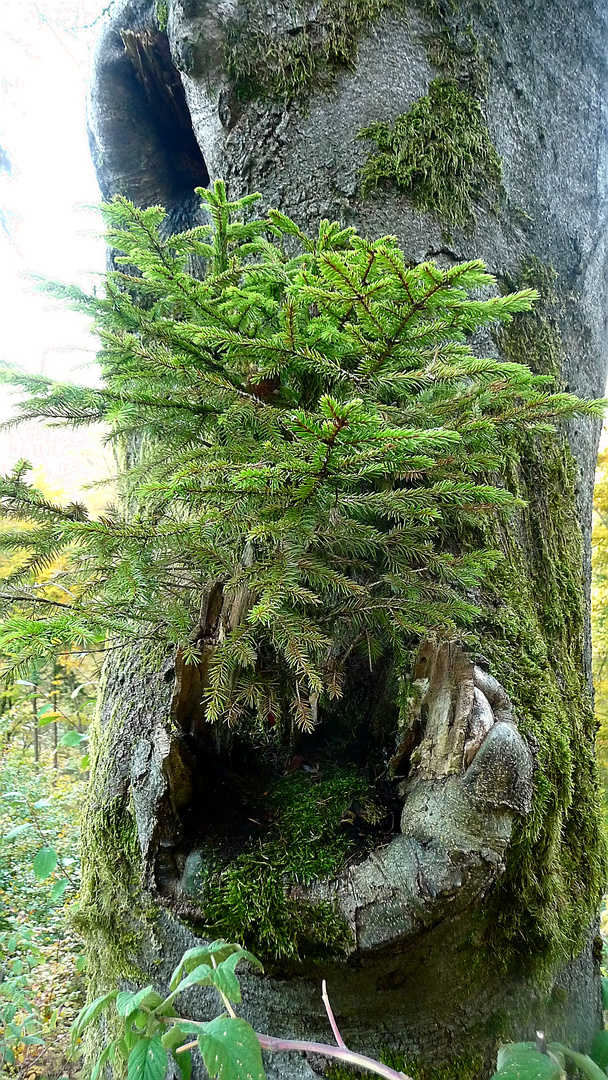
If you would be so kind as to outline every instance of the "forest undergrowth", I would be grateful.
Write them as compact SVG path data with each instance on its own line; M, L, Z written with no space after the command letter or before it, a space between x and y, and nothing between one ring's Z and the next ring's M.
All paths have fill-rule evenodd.
M54 770L51 753L36 765L33 761L33 752L12 740L0 746L0 1077L4 1080L35 1080L80 1077L81 1063L68 1060L70 1026L85 1000L84 956L82 946L70 924L70 910L77 896L80 877L79 852L79 813L86 781L76 751L63 750L61 768ZM56 853L57 865L47 874L53 860L49 852Z

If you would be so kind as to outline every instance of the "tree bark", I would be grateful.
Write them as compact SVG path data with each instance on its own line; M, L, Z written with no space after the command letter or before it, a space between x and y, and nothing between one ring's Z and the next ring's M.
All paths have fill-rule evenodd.
M602 396L606 374L606 12L598 2L463 3L456 13L448 2L369 0L307 4L171 0L165 21L162 5L129 0L114 10L96 51L89 108L92 151L104 197L120 191L139 204L164 203L173 232L201 220L192 188L223 176L232 199L252 190L310 230L325 216L374 236L394 233L411 261L482 258L504 288L533 283L542 294L536 310L479 345L551 375L581 397ZM498 1039L533 1036L536 1029L585 1049L601 1018L595 916L605 874L593 755L588 610L591 502L599 424L582 418L561 434L530 438L521 446L521 464L504 479L528 504L511 526L496 527L491 539L505 551L503 565L477 598L484 609L469 645L424 641L411 676L410 721L397 739L384 714L394 711L395 686L383 670L351 673L352 709L368 716L398 779L402 820L384 846L333 877L291 892L294 901L335 903L352 936L344 959L269 961L269 977L245 976L243 1015L271 1035L327 1039L319 982L325 976L341 1032L352 1049L458 1065L463 1075L478 1076L489 1068ZM189 922L198 915L187 885L205 829L230 800L225 735L208 732L200 702L203 671L170 654L154 655L113 651L106 665L84 838L85 864L81 924L96 957L92 973L95 991L145 971L162 980L196 938ZM423 182L385 183L364 199L360 172L375 148L359 131L410 113L436 78L475 101L503 168L500 192L477 180L468 214L441 219ZM274 1055L267 1060L269 1078L323 1076L322 1063ZM200 641L209 642L221 613L221 594L205 598ZM465 167L454 113L454 170L443 171L446 199ZM407 145L421 176L433 168L433 146ZM213 1005L202 992L188 1003L193 1012L205 1016Z

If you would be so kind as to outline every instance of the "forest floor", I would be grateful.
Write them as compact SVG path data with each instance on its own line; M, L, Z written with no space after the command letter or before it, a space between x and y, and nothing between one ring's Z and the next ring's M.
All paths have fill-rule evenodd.
M61 1077L73 1080L80 1076L80 1062L69 1060L69 1029L85 999L84 954L70 921L70 913L77 901L80 872L78 847L79 815L85 783L76 752L56 773L49 761L35 766L30 752L10 745L2 750L0 758L0 1077L15 1080L56 1080Z

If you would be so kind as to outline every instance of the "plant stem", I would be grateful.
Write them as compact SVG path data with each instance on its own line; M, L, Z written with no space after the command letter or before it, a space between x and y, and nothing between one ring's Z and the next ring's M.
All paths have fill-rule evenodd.
M343 1061L352 1066L369 1071L390 1080L412 1080L406 1074L396 1071L376 1060L349 1050L341 1046L299 1040L283 1039L275 1038L256 1032L255 1033L261 1048L272 1052L287 1051L298 1051L306 1053L313 1053ZM199 1042L195 1040L176 1048L176 1054L197 1048Z
M346 1049L346 1045L343 1040L337 1025L329 999L327 991L326 980L322 979L322 998L331 1027L338 1046Z
M272 1052L283 1051L301 1051L309 1053L315 1053L343 1061L357 1068L365 1069L389 1080L412 1080L404 1074L396 1071L376 1060L342 1047L335 1047L331 1045L300 1040L279 1039L255 1032L261 1047Z

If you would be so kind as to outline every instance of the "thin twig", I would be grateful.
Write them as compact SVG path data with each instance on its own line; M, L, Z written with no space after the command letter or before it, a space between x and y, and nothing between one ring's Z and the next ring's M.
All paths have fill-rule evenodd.
M322 981L322 998L331 1027L338 1046L347 1049L337 1025L329 999L327 992L326 981L324 978Z

